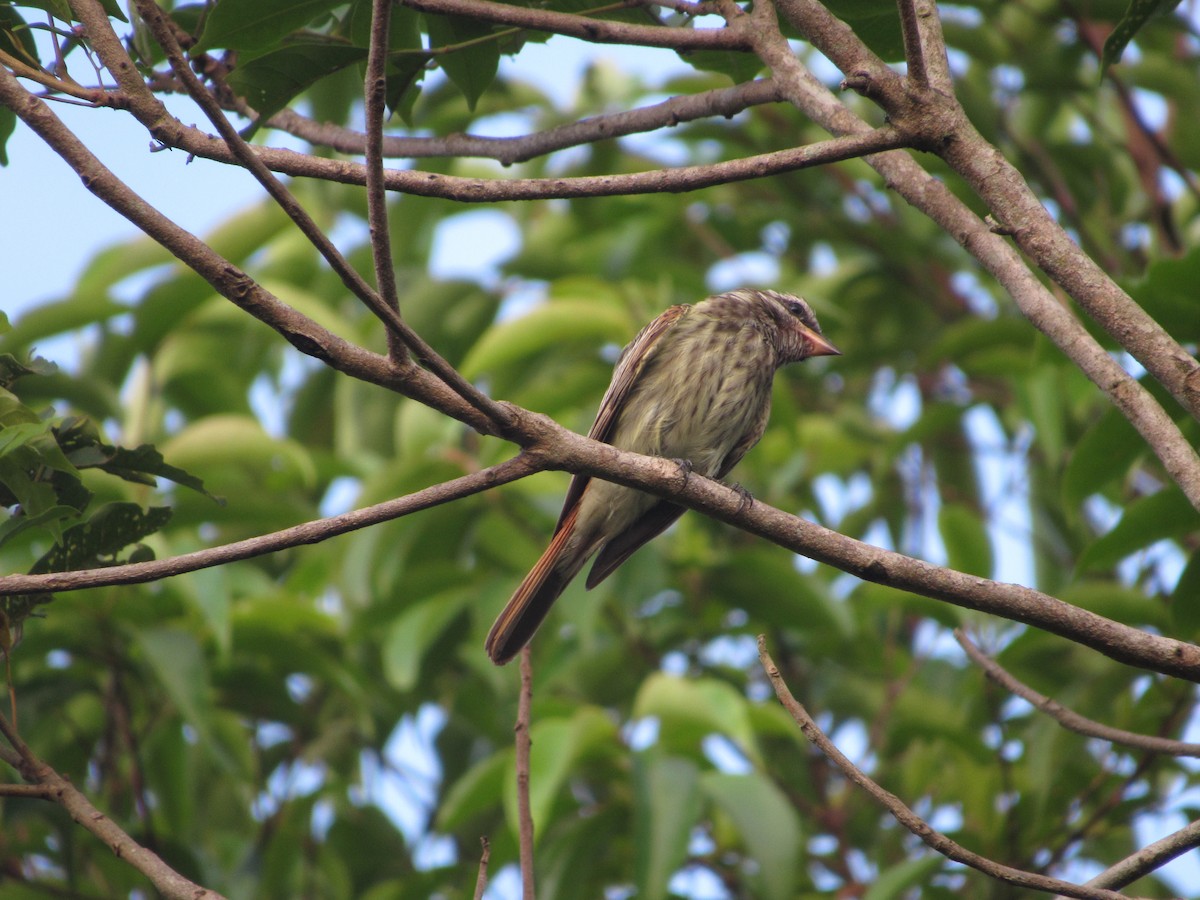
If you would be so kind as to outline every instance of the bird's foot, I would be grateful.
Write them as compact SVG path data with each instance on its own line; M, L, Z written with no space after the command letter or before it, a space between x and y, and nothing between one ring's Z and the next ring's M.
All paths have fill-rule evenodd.
M737 511L739 514L749 509L753 506L754 500L752 495L749 490L739 483L730 484L730 488L739 495L739 503Z
M682 481L681 488L686 488L690 480L690 476L694 469L694 465L690 459L680 458L673 459L679 468L679 473Z

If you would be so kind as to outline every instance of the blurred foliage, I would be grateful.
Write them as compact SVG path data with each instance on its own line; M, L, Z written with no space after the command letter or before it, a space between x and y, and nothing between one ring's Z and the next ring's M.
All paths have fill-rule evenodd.
M1133 851L1151 813L1189 809L1195 766L1080 738L987 685L948 637L965 625L1017 676L1083 714L1134 731L1178 736L1194 719L1193 688L1122 666L1051 635L853 579L691 514L592 593L573 585L536 639L532 779L540 897L1011 897L1012 891L932 855L815 755L772 699L754 654L754 635L764 633L786 679L827 730L884 785L976 853L1079 880ZM734 474L758 499L862 538L984 576L1023 581L1119 621L1193 640L1200 634L1200 547L1195 516L1125 420L1013 307L951 237L896 199L863 162L680 194L514 204L489 213L520 238L499 272L470 282L430 276L430 249L473 214L448 202L407 196L392 201L396 271L405 316L432 345L490 392L586 431L620 345L665 306L757 282L807 296L844 356L787 369L777 377L771 430ZM550 536L567 477L549 474L325 543L147 585L62 594L26 632L11 661L25 739L136 837L185 874L232 897L418 898L470 896L482 834L491 838L493 875L516 860L513 735L517 668L494 669L481 651L488 625ZM27 571L86 514L55 478L89 494L87 510L171 506L172 519L133 539L167 557L398 496L504 459L514 451L374 386L350 381L304 358L144 238L98 253L69 295L49 299L0 337L6 367L62 333L82 335L63 371L4 383L0 462L21 447L40 454L26 497L8 480L3 571ZM982 1L943 9L961 96L974 123L1014 161L1074 237L1182 342L1200 341L1198 195L1200 76L1193 24L1168 14L1149 18L1103 82L1096 37L1127 15L1125 2ZM390 106L421 134L485 131L488 118L506 112L531 130L731 82L758 67L698 54L665 86L599 62L586 72L569 107L495 63L540 36L395 10ZM208 51L238 51L233 83L268 111L308 88L312 109L337 124L355 121L367 3L228 1L173 10ZM823 137L801 114L778 104L722 120L680 124L660 138L602 142L503 170L519 176L604 174L765 152ZM5 799L1 832L3 896L130 896L143 880L45 802ZM349 340L382 350L381 327L266 202L235 215L207 240L279 296ZM300 180L292 188L364 272L370 269L361 190ZM226 502L82 469L62 440L74 428L88 453L129 460L117 445L159 448L148 475L190 472ZM898 45L891 2L833 4L883 53ZM498 165L443 159L432 170L501 177ZM1179 895L1180 885L1152 877L1135 885L1142 897ZM979 205L933 157L920 159L969 203ZM1163 399L1192 441L1198 428ZM466 240L449 251L469 261L478 251Z

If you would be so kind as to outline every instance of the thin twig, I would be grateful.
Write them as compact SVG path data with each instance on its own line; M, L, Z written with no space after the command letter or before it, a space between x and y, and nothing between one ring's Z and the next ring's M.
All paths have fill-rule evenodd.
M383 303L399 314L399 304L391 246L391 239L383 174L382 138L387 86L386 67L388 58L390 17L393 0L373 0L370 40L364 87L366 188L370 242L374 266L376 287ZM407 351L399 335L389 328L388 333L389 355L399 363L405 360Z
M488 883L488 869L490 857L490 843L487 835L480 838L481 846L481 853L478 870L477 879L473 896L473 900L482 900L485 891Z
M0 577L0 595L65 591L112 585L145 583L197 570L255 557L303 545L319 543L330 538L449 502L520 479L541 470L542 466L527 455L519 455L504 462L410 494L361 509L305 523L275 532L170 558L95 569L33 575L16 574Z
M515 727L517 794L519 829L519 854L522 882L522 900L535 900L534 856L533 851L534 827L530 799L531 708L532 702L532 671L530 646L526 645L521 651L520 664L520 691L518 701L518 715Z
M1200 456L1153 395L1117 363L1058 298L1050 292L1013 247L909 155L892 153L871 155L863 160L877 170L889 186L960 242L1007 291L1030 322L1045 334L1110 400L1133 425L1195 507L1200 509ZM870 128L800 63L779 29L769 4L759 3L752 13L755 27L749 31L757 53L769 67L790 102L832 134L864 132ZM867 71L870 83L901 94L903 87L893 72L868 50L850 28L830 14L821 4L804 0L774 0L790 25L846 71ZM935 22L921 32L929 35L925 56L933 83L941 88L945 46ZM994 149L982 154L991 159Z
M1196 419L1200 421L1200 363L1112 279L1052 217L1043 203L1008 159L976 129L951 91L929 92L924 103L913 105L901 79L869 51L853 31L830 15L822 4L805 0L776 0L792 22L814 46L844 72L850 85L881 105L894 126L910 132L921 148L935 153L965 180L1030 260L1082 308L1135 359ZM939 17L931 14L920 28L926 60L946 54ZM1194 506L1200 510L1200 482L1180 484Z
M166 864L159 856L137 842L113 821L95 807L73 784L36 756L24 742L6 717L0 715L0 731L19 754L18 770L23 777L44 791L43 796L63 807L74 821L108 845L115 855L146 876L158 891L169 900L225 900L221 895L189 880Z
M918 89L925 90L930 86L919 29L915 0L897 0L907 67L907 76Z
M234 264L166 216L124 183L41 101L24 88L8 71L0 67L0 104L9 108L77 173L87 189L196 272L222 296L278 332L299 351L324 362L339 371L415 398L485 433L496 433L496 426L435 375L414 364L402 366L339 337L275 297ZM72 0L85 16L100 18L96 28L88 27L91 42L115 45L115 53L125 54L102 9L90 0ZM155 119L160 105L135 73L130 84L139 85L149 97L148 109L142 96L127 93L135 115ZM209 139L211 143L228 150L223 141ZM91 36L99 29L100 38Z
M389 169L384 173L387 190L424 197L442 198L465 203L483 203L688 192L713 186L766 177L910 146L908 139L886 125L875 130L814 143L810 145L710 164L661 169L637 173L545 178L476 178L441 174L427 171ZM270 169L281 174L353 185L365 185L365 167L358 163L328 159L258 145L250 150ZM198 157L236 165L237 160L222 142L213 141L197 130L174 121L170 130L160 130L155 136L167 146L176 147Z
M1200 820L1195 820L1183 828L1145 847L1086 882L1086 886L1119 889L1149 874L1186 852L1200 845Z
M967 636L962 629L955 629L954 637L973 661L982 668L986 676L1006 690L1023 698L1067 729L1085 736L1097 738L1131 748L1184 757L1200 757L1200 745L1161 737L1130 732L1102 724L1086 717L1041 694L1022 682L981 651Z
M556 11L497 3L490 0L403 0L404 5L419 11L462 16L495 23L568 36L595 43L611 43L658 47L679 50L748 50L748 43L743 36L725 29L648 26L608 21Z
M222 109L191 69L175 36L172 23L154 0L133 0L149 31L165 52L174 73L212 123L239 163L252 174L326 260L350 290L395 334L410 348L419 361L472 406L503 430L510 418L504 407L485 395L463 377L400 318L396 310L388 306L353 268L285 186L258 157L226 117Z
M20 784L6 783L0 785L0 796L50 799L51 789L41 784Z
M893 794L882 788L851 762L821 730L802 705L795 699L767 651L765 637L758 635L759 658L779 700L800 728L805 737L835 764L849 780L862 789L874 800L888 811L904 827L930 847L947 858L971 867L999 881L1030 889L1058 893L1064 896L1089 900L1126 900L1121 894L1099 888L1080 886L1051 877L1006 866L968 850L934 829Z
M538 132L512 137L496 137L459 133L433 137L383 135L382 154L385 158L411 158L475 157L493 159L506 166L536 158L559 150L656 130L707 117L730 117L748 108L779 101L782 95L771 79L760 79L733 86L673 97L659 103L633 109L593 116ZM291 109L284 109L267 120L268 127L284 131L317 146L325 146L343 153L365 154L366 138L363 132L332 123L318 122Z

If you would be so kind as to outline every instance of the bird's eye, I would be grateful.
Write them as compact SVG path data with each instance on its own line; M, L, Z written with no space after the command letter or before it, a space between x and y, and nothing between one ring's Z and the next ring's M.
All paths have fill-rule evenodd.
M815 318L810 308L803 301L796 299L789 299L785 301L785 305L789 312L807 326L819 332L819 328L816 323Z

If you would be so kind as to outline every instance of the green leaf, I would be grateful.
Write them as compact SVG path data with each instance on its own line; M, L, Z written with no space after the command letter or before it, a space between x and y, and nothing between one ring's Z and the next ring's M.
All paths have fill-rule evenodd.
M498 69L500 52L497 41L489 38L494 29L492 25L462 16L425 13L431 49L436 52L435 61L463 94L470 109L474 110L479 98L494 80Z
M393 4L389 18L389 56L386 72L386 106L392 113L399 112L410 125L411 111L419 92L418 86L424 75L431 55L424 49L420 27L420 14L411 8ZM369 44L373 4L371 0L357 0L350 14L350 36L356 46L368 48Z
M235 49L247 54L258 54L278 46L285 36L311 22L318 16L339 6L345 0L220 0L211 11L206 21L204 31L195 49L200 52L215 49Z
M669 880L686 858L690 835L702 809L698 767L689 760L648 751L635 754L633 767L634 801L635 879L638 897L647 900L662 900L667 897Z
M38 375L47 376L57 372L58 368L55 364L35 356L24 363L12 354L5 353L0 355L0 389L7 389L20 378L30 375Z
M775 547L755 545L740 548L718 567L711 571L708 589L715 601L747 612L753 619L751 627L757 628L759 623L768 623L773 626L787 627L797 622L804 622L806 630L829 639L838 639L850 633L851 627L845 604L832 599L824 589L823 584L801 574L795 567L795 557Z
M1200 629L1200 548L1193 551L1172 593L1171 612L1176 627L1170 632L1184 639L1192 639Z
M137 638L147 662L182 718L196 730L201 745L227 767L232 763L231 758L215 740L212 725L213 710L209 676L203 655L194 635L181 630L170 628L151 628L137 631Z
M550 814L555 804L561 797L564 784L580 759L598 749L609 749L617 738L615 725L598 707L586 706L577 710L571 718L545 718L535 722L530 732L531 743L529 800L535 828L535 839L540 839L550 825ZM505 806L509 822L515 833L518 829L515 773L505 784Z
M153 485L155 476L166 478L178 484L210 497L201 479L178 467L167 464L161 453L152 445L144 444L132 449L107 444L100 439L97 431L89 420L82 418L69 418L54 433L67 459L77 468L96 468L127 481L138 484Z
M857 35L869 48L886 62L898 62L904 60L903 36L895 4L889 0L827 0L826 7L836 16L851 26Z
M74 17L68 0L24 0L19 4L22 6L41 10L64 22L70 22L77 21ZM105 0L104 4L106 8L114 2L114 0ZM122 16L122 22L126 20Z
M1130 0L1124 15L1105 41L1100 62L1100 70L1102 78L1107 68L1118 61L1124 50L1151 17L1158 13L1168 13L1176 7L1181 0Z
M758 773L738 775L707 771L701 776L700 786L713 802L731 819L741 838L743 848L759 865L750 882L757 885L752 895L769 900L788 900L793 897L798 863L804 857L800 820L792 804L771 779Z
M549 347L561 347L581 343L593 345L606 341L626 342L636 330L627 311L605 304L596 304L583 301L560 301L541 305L525 316L499 324L485 333L468 354L462 365L464 376L474 378L533 356Z
M400 691L410 691L415 687L420 675L422 660L435 641L471 600L471 594L459 587L427 599L406 610L388 629L383 645L384 675L390 685Z
M634 702L632 714L633 718L656 717L660 722L660 741L667 742L672 749L687 752L698 752L700 741L710 733L728 736L755 765L761 765L762 758L756 737L751 727L747 699L725 682L709 678L683 678L661 673L655 673L644 681Z
M688 51L678 51L679 58L700 71L710 71L728 76L736 85L753 79L764 68L761 60L752 53L732 51L702 50L692 50Z
M1064 500L1070 508L1078 507L1086 498L1125 478L1135 460L1145 452L1145 443L1128 419L1115 408L1110 407L1076 444L1069 458L1063 477L1063 490Z
M22 424L0 427L0 457L16 451L26 446L31 442L46 435L48 429L42 422L31 422Z
M1059 596L1062 600L1113 620L1138 627L1149 625L1159 629L1167 628L1170 618L1168 611L1159 600L1149 597L1141 590L1106 580L1084 580L1070 585L1059 592Z
M1200 281L1200 247L1194 247L1181 257L1155 260L1146 270L1144 276L1128 284L1129 292L1139 305L1178 341L1186 343L1200 341L1200 301L1195 288Z
M14 7L5 5L0 7L0 50L5 52L34 66L38 65L37 49L27 25ZM0 166L8 166L7 141L15 131L17 120L15 113L7 107L1 107L0 112Z
M117 554L126 547L162 529L171 518L172 510L167 507L153 507L143 510L137 503L107 503L86 521L67 530L58 544L40 558L31 571L37 573L70 571L85 568L94 568L115 563Z
M258 113L260 124L268 119L304 90L326 76L366 59L366 51L362 48L320 40L309 40L290 44L257 57L235 69L229 76L229 84Z
M63 300L41 304L20 317L0 343L4 348L13 349L26 347L46 337L78 329L91 324L103 321L129 311L127 307L112 300L105 294L74 295Z
M909 895L912 889L927 886L931 878L942 870L945 859L939 855L925 855L918 859L911 860L894 865L881 871L869 889L863 896L863 900L898 900Z
M939 531L946 546L949 566L960 571L984 577L991 577L993 563L991 543L986 526L979 513L962 504L944 503L939 511Z
M436 812L435 827L440 832L452 832L464 828L474 819L494 809L504 795L505 785L513 774L514 754L510 748L492 755L471 767L447 790Z
M1179 538L1200 529L1200 515L1178 488L1171 486L1136 501L1127 506L1119 522L1085 549L1078 564L1080 571L1106 570L1128 556L1162 539Z
M58 505L47 508L35 515L26 515L23 510L21 515L11 515L0 524L0 546L32 527L45 527L51 534L56 542L61 539L63 527L66 523L78 520L81 514L79 509L69 505Z

